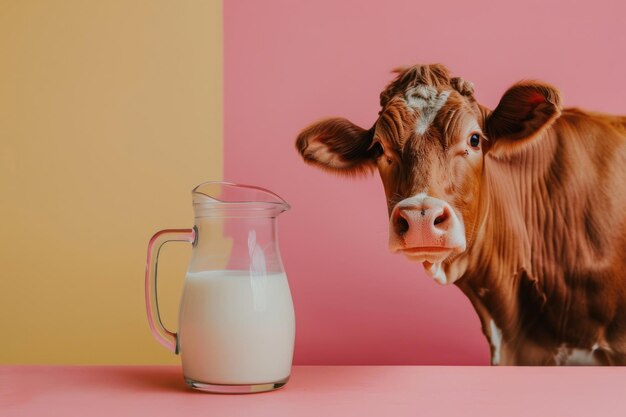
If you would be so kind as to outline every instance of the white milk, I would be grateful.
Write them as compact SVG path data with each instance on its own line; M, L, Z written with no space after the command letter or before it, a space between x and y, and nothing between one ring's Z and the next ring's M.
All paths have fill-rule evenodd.
M253 384L275 382L290 376L295 334L295 321L291 295L285 274L260 274L243 271L206 271L187 274L180 308L179 323L179 343L184 376L198 382L217 384Z

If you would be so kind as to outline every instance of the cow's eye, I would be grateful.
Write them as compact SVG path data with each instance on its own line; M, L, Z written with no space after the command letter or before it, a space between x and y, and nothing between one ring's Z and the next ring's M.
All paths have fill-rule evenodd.
M480 144L480 136L478 133L474 133L470 136L469 141L470 146L475 147L473 148L478 148Z

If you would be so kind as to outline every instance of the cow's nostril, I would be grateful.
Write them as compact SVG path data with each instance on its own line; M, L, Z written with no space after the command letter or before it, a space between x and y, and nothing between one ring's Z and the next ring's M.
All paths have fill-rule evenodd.
M435 218L434 223L435 226L440 224L446 221L447 220L449 216L447 210L443 210L445 211L440 215Z
M400 236L403 236L409 229L409 224L407 220L403 217L401 216L397 216L394 223L396 233Z

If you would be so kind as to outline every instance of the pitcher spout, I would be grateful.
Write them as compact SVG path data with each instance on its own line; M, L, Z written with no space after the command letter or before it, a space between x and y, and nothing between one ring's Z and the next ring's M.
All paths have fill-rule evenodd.
M290 209L290 205L282 198L276 194L266 189L256 186L237 184L227 182L215 181L210 181L201 184L194 188L192 192L194 210L197 216L208 216L212 214L223 215L227 213L244 216L269 216L274 217L281 213Z

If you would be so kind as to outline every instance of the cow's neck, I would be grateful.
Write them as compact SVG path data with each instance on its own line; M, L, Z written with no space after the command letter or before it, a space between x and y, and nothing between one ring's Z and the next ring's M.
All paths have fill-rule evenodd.
M541 237L531 235L532 231L543 233L541 227L533 228L527 225L537 222L542 210L550 205L546 182L558 151L555 137L547 135L543 140L510 159L498 159L487 155L485 159L483 186L479 215L476 228L471 234L466 257L458 260L457 265L462 265L463 276L456 283L469 298L480 317L484 331L492 346L492 362L500 362L502 344L518 344L526 337L525 328L538 318L526 312L526 317L519 317L520 311L540 311L546 300L545 292L537 274L540 261L534 254L536 240ZM522 301L525 305L520 309Z
M509 159L498 159L488 154L485 159L480 215L476 231L472 233L465 256L453 263L462 275L456 282L472 302L481 318L483 329L492 345L513 346L507 353L503 346L501 358L524 363L547 363L563 347L592 350L606 345L605 331L613 319L617 301L616 288L607 276L623 273L611 263L619 256L614 253L618 245L610 243L616 234L612 219L618 216L617 208L624 204L607 205L603 212L591 209L596 202L606 200L602 193L610 192L623 200L620 185L598 182L599 172L586 158L599 156L596 146L602 142L591 143L577 138L565 120L560 128L568 128L567 141L559 141L558 130L552 129L525 149ZM525 355L513 359L510 355Z
M626 153L620 133L614 129L615 121L593 120L578 110L565 111L543 138L535 138L532 145L508 159L498 159L488 153L484 164L479 215L476 230L468 230L468 247L463 254L444 265L448 283L454 281L472 302L482 321L484 333L491 342L493 362L534 364L563 363L563 358L574 357L580 364L592 358L605 363L626 363L625 310L623 272L626 268L623 254L626 249L626 224L614 221L622 218L626 200L622 182L613 179L626 177ZM603 140L588 140L589 131Z

